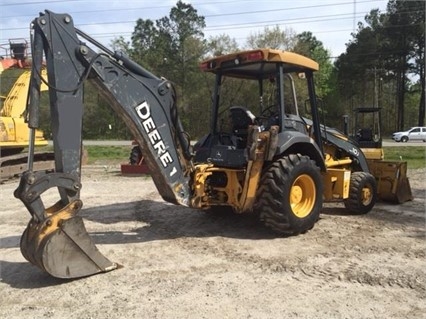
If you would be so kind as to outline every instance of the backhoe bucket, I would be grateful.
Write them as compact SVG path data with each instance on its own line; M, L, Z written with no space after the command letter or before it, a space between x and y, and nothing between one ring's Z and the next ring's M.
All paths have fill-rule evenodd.
M375 160L369 162L369 167L372 173L378 182L377 185L378 196L381 200L400 204L414 199L413 197L409 181L407 177L407 162L389 161L373 161Z
M56 204L52 207L46 210L47 218L42 222L38 223L32 218L22 236L20 245L22 254L28 261L37 266L51 275L58 278L76 278L88 276L102 272L106 272L117 268L117 265L109 260L101 254L89 236L85 228L82 218L74 214L81 208L81 201L77 200L72 202L56 212L60 204Z

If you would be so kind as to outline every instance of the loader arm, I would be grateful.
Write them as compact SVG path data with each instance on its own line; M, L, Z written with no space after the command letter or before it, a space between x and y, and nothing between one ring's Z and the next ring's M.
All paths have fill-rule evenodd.
M141 147L150 169L153 180L163 199L176 204L189 205L190 189L189 177L190 159L189 143L183 130L177 115L176 97L173 85L168 81L152 74L122 54L110 51L90 37L74 27L72 19L68 14L56 14L47 10L32 22L32 45L33 65L30 89L30 96L27 111L29 127L34 130L38 125L42 61L44 54L46 61L50 103L52 137L55 157L55 172L32 172L30 157L28 170L23 174L15 196L22 200L32 215L31 220L21 242L21 250L28 260L55 276L69 278L83 276L112 269L115 266L101 255L98 262L90 256L99 254L85 231L82 222L76 215L81 207L79 192L81 185L82 132L83 110L83 84L86 79L92 80L101 95L107 99L118 116L122 118L133 134ZM60 195L60 201L52 207L45 208L40 196L46 189L57 187ZM65 245L71 252L66 257L60 247L55 247L55 236L59 237L62 245L64 232L74 243ZM93 259L88 262L96 265L81 270L79 255ZM69 267L77 269L74 273ZM77 248L68 248L76 244ZM63 258L57 257L63 254Z

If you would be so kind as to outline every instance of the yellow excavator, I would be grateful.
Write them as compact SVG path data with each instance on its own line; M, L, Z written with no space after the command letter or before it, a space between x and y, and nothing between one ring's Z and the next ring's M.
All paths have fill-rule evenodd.
M22 151L30 146L30 131L26 122L25 112L30 84L31 72L28 68L19 76L6 96L1 96L2 107L0 113L0 180L4 180L10 178L19 174L26 169L28 154ZM28 64L25 53L26 43L24 42L10 41L10 47L13 54L9 57L3 57L1 61L0 75L4 75L4 70L12 68L27 68ZM36 152L34 159L34 169L38 170L53 169L53 152ZM44 137L42 131L38 129L33 131L34 137L34 147L48 146L48 142ZM47 80L46 72L43 68L40 75ZM45 91L49 88L43 83L40 90Z
M31 71L28 70L23 72L16 81L6 97L2 97L2 107L0 113L0 144L1 154L12 155L22 152L24 148L28 147L28 143L29 129L24 116L27 100L29 84L31 75ZM42 130L37 130L35 133L35 146L48 146L48 141L44 138ZM43 83L40 91L45 91L49 88ZM47 79L45 70L42 71L42 76Z

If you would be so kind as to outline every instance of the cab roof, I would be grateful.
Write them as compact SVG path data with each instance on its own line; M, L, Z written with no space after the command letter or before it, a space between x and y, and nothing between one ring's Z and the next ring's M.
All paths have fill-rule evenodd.
M276 64L282 64L286 73L296 72L317 71L319 67L318 63L309 58L296 53L273 49L264 48L260 49L237 52L216 57L201 62L200 67L202 71L214 73L220 73L227 76L234 77L252 79L257 79L268 78L276 75Z

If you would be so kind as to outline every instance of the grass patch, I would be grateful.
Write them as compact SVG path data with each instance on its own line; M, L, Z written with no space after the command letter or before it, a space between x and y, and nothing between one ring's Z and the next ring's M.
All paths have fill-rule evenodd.
M394 146L389 147L384 147L385 160L394 161L402 160L407 162L408 168L413 169L422 168L426 168L426 147L408 146ZM85 146L85 148L88 152L88 163L90 164L106 162L112 163L114 162L119 163L123 163L127 162L132 148L128 146Z
M128 162L132 146L84 146L84 151L87 152L87 164L106 164L111 165L116 164L127 163ZM38 152L53 152L53 146L45 146L43 147L37 147L36 150ZM27 147L24 152L28 151Z
M130 154L131 150L131 146L84 146L85 149L88 153L88 164L105 164L103 163L111 164L116 163L114 164L125 163L128 161Z
M384 147L385 160L393 161L397 161L401 160L407 162L407 166L411 169L424 168L426 167L426 147L416 146L393 146L391 147Z
M88 164L115 164L126 163L130 157L131 146L84 146L88 153ZM385 160L392 161L406 161L409 169L426 168L426 147L416 146L390 146L385 148L384 146ZM52 151L52 147L47 147L43 150ZM40 151L41 147L36 150Z

